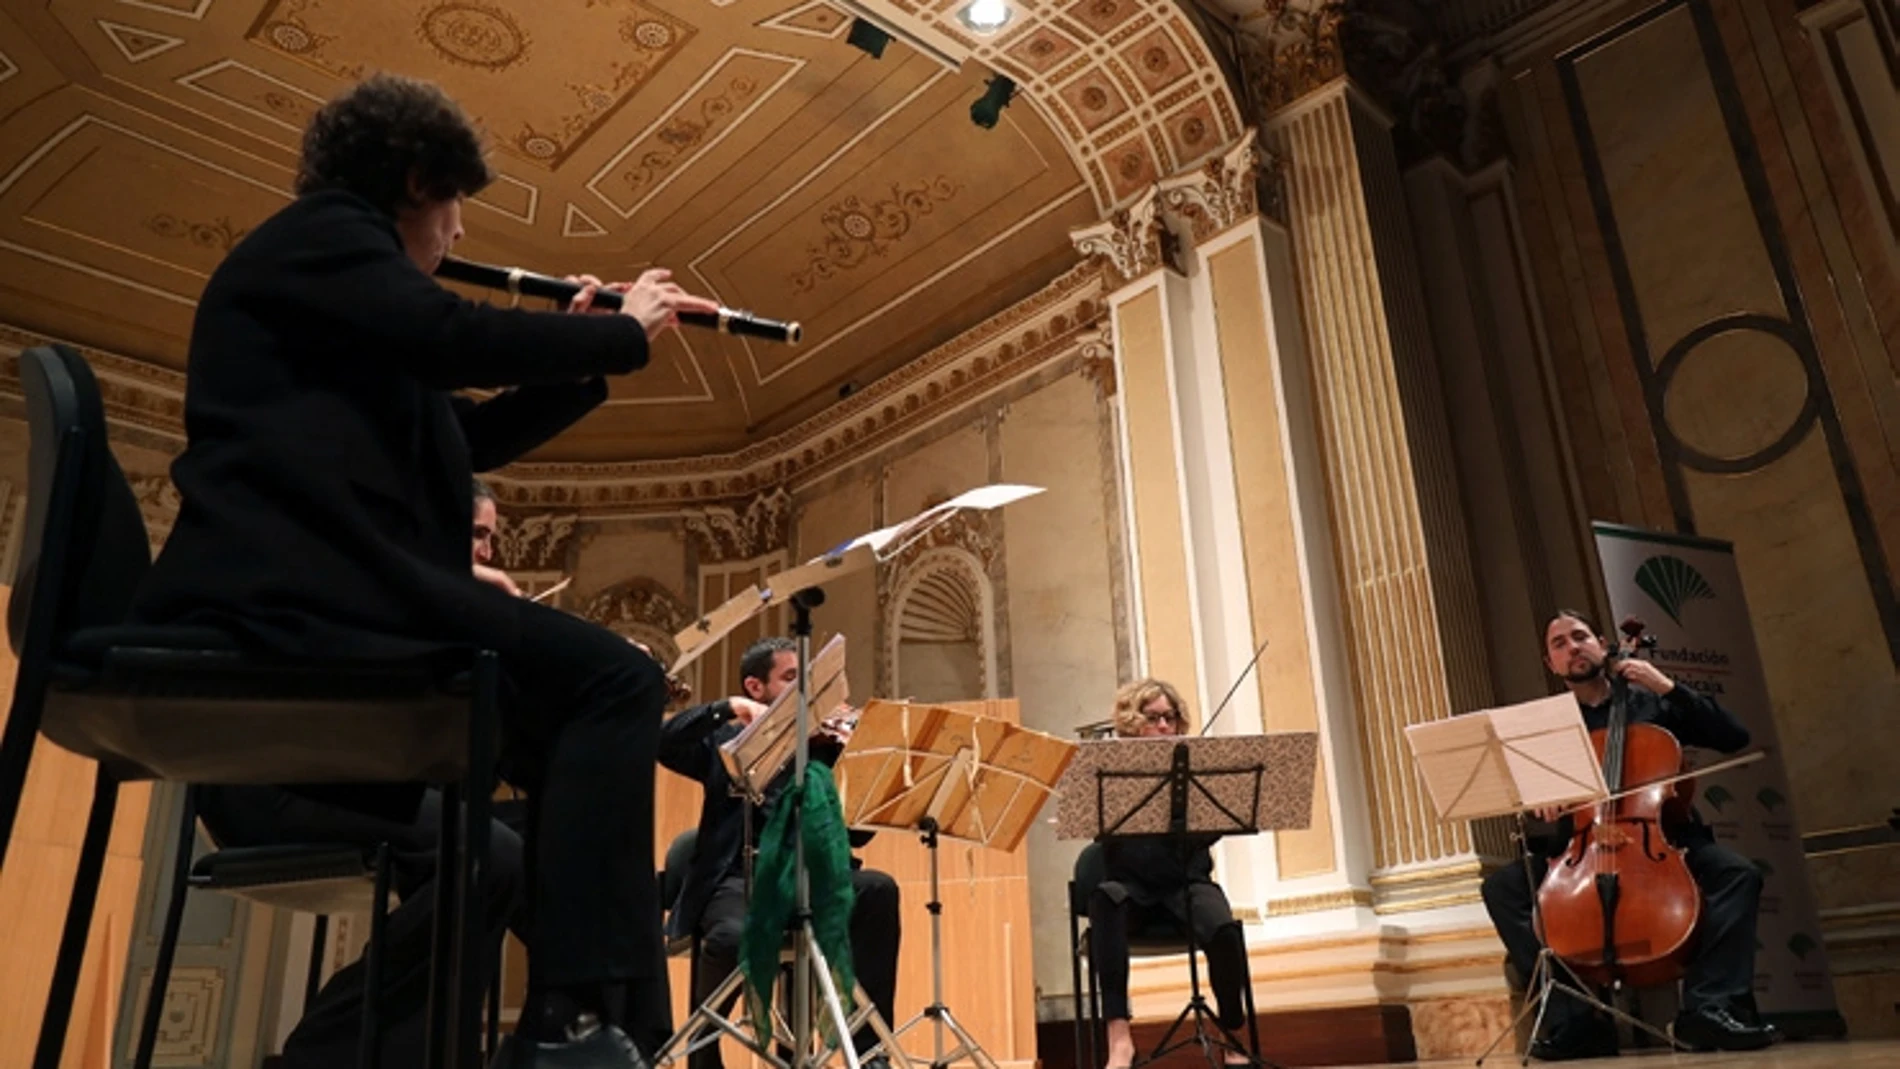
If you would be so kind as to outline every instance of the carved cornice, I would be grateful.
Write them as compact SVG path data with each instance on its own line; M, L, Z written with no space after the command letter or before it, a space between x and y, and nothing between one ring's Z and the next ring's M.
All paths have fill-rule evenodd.
M1264 151L1257 145L1257 132L1250 128L1234 146L1220 156L1212 157L1196 170L1163 181L1157 185L1157 199L1162 216L1171 225L1188 233L1195 242L1204 242L1258 212L1258 177L1266 160Z
M1117 211L1106 221L1071 232L1071 239L1078 252L1086 258L1098 261L1108 269L1117 284L1128 282L1147 274L1164 263L1166 231L1160 218L1158 198L1150 194Z
M1098 267L1086 261L1065 272L1032 296L846 398L826 411L743 450L705 457L606 464L517 464L489 482L504 503L526 509L568 509L580 512L685 509L732 503L780 486L788 488L819 478L962 407L1005 384L1071 354L1104 320L1104 280Z
M495 541L496 565L505 571L559 571L565 569L568 547L577 531L579 517L572 513L563 514L550 512L516 515L511 512L502 515Z
M782 485L756 495L739 508L718 505L688 512L684 519L685 528L696 540L702 561L712 563L753 559L789 546L791 497Z
M26 348L57 342L68 345L80 352L91 366L100 387L104 409L109 420L153 432L182 444L183 424L184 375L179 372L87 346L81 346L0 323L0 394L23 399L18 367L18 354Z

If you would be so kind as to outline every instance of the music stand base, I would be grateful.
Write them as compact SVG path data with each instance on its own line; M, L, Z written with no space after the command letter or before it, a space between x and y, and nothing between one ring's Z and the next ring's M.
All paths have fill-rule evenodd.
M1200 1047L1211 1065L1217 1067L1228 1064L1252 1066L1256 1069L1285 1069L1277 1063L1265 1058L1256 1050L1250 1051L1233 1035L1218 1023L1217 1017L1198 990L1165 1033L1153 1052L1136 1062L1131 1069L1160 1060L1170 1054L1194 1046ZM1174 1039L1175 1033L1181 1030L1191 1017L1194 1023L1192 1029L1178 1040ZM1226 1063L1224 1055L1229 1052L1240 1054L1245 1058L1244 1062Z
M897 1069L912 1069L912 1062L899 1047L886 1022L869 999L858 993L858 1010L847 1020L825 959L817 946L808 921L793 929L794 947L793 961L805 961L820 1001L819 1010L829 1017L842 1040L836 1047L806 1041L806 1037L816 1038L817 1028L798 1029L773 1007L774 1037L769 1048L755 1033L748 1020L731 1018L721 1008L743 992L744 974L735 968L651 1059L656 1068L683 1061L702 1048L725 1037L733 1038L772 1069L821 1069L835 1053L843 1053L846 1069L860 1069L864 1058L857 1054L850 1038L857 1029L869 1025L880 1041L871 1054L885 1054ZM791 1057L782 1056L777 1050L790 1041ZM798 954L796 942L805 941L807 950Z
M1528 1066L1531 1058L1529 1046L1535 1042L1547 1012L1551 995L1560 992L1657 1039L1674 1051L1689 1051L1688 1047L1677 1042L1673 1036L1638 1018L1604 1002L1591 993L1571 967L1546 947L1539 951L1527 988L1524 1007L1476 1059L1475 1064L1479 1067L1505 1039L1514 1033L1520 1023L1534 1011L1536 1015L1532 1025L1531 1042L1520 1058L1520 1066ZM1560 968L1565 975L1561 978L1556 974Z

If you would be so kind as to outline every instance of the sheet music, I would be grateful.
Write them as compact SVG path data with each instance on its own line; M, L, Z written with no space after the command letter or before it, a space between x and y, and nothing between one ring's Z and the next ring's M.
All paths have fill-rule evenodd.
M1406 738L1440 819L1458 820L1510 814L1526 809L1585 801L1608 794L1575 698L1565 693L1510 706L1406 727Z
M911 535L919 533L960 509L987 510L997 508L1043 492L1043 488L1010 484L994 484L970 490L898 524L877 530L841 544L822 555L819 559L842 555L859 546L869 546L881 561L888 558L891 547L901 548Z

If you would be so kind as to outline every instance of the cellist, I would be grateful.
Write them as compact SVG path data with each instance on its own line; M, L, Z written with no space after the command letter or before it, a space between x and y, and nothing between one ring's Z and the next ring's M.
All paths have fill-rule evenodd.
M1693 954L1682 983L1682 1008L1673 1030L1678 1041L1697 1050L1753 1050L1768 1046L1777 1038L1774 1028L1759 1021L1752 998L1757 910L1764 878L1752 861L1717 843L1711 830L1692 809L1686 821L1663 829L1670 842L1685 851L1685 861L1702 896L1702 913ZM1579 704L1587 728L1594 731L1609 722L1615 678L1626 683L1629 723L1651 723L1672 733L1681 744L1733 754L1749 744L1748 728L1714 699L1673 680L1647 660L1613 657L1596 625L1582 612L1564 609L1547 622L1543 635L1545 667L1563 680ZM1484 879L1482 897L1518 977L1529 978L1541 946L1531 924L1535 889L1524 866L1511 863ZM1615 1055L1618 1041L1612 1023L1570 997L1553 992L1542 1035L1533 1042L1532 1056L1548 1061ZM1549 859L1561 853L1573 834L1572 817L1558 820L1555 835L1533 843L1535 878L1541 883ZM1558 815L1552 810L1536 814L1547 822Z

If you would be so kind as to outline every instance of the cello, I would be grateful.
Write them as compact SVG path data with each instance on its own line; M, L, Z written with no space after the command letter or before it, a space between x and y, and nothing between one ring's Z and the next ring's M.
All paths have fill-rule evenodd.
M1682 852L1664 839L1663 824L1686 817L1694 783L1686 778L1682 745L1668 730L1652 724L1629 722L1628 682L1613 676L1609 724L1590 733L1611 797L1575 811L1575 833L1561 855L1552 860L1537 894L1537 928L1543 943L1583 979L1597 987L1620 983L1641 987L1671 983L1683 975L1700 915L1701 897ZM1629 616L1619 626L1626 640L1606 658L1605 668L1656 643L1641 620Z

